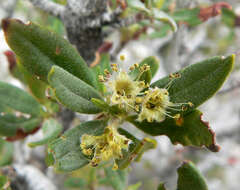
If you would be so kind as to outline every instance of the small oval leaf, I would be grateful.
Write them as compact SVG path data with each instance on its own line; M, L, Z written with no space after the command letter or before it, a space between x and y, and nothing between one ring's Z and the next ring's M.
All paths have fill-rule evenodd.
M95 135L101 135L104 131L104 129L106 125L106 121L100 120L94 120L96 121L91 121L83 123L76 127L67 131L59 138L53 141L49 144L49 152L53 154L55 160L55 164L54 165L57 170L64 171L72 171L82 167L88 164L90 160L81 152L80 143L81 136L84 134Z
M26 24L22 23L20 20L14 19L3 19L2 22L2 27L4 31L6 40L8 44L15 53L20 61L28 71L38 76L43 80L47 81L48 73L53 65L57 65L61 67L85 82L89 84L94 86L96 81L92 74L90 70L75 48L66 40L62 37L54 33L49 31L44 28L32 23Z
M101 110L92 103L91 100L93 98L102 99L102 98L99 94L94 88L63 69L57 66L53 66L50 72L49 73L48 79L49 83L54 90L57 98L61 103L70 109L77 112L84 113L94 114L100 112Z
M189 112L203 103L213 96L220 88L228 76L232 69L234 64L235 55L232 55L225 58L223 57L214 57L187 67L177 72L181 77L173 80L169 91L168 89L171 102L178 103L185 103L190 102L194 105L191 108L186 110L186 112ZM151 87L156 87L163 88L172 80L168 77L164 78L159 80L152 84Z
M208 188L204 178L197 169L192 162L188 161L184 161L184 162L181 167L178 168L178 175L177 190L188 190L192 189L197 190L208 190Z
M220 149L218 145L216 145L215 133L213 132L208 123L202 120L202 114L199 110L195 110L190 113L182 117L177 120L170 118L165 119L163 122L159 123L155 122L151 123L145 121L141 122L136 121L134 117L127 119L138 128L142 130L146 133L154 136L163 135L168 136L173 144L177 144L179 143L185 146L195 146L199 147L206 146L210 151L216 152Z

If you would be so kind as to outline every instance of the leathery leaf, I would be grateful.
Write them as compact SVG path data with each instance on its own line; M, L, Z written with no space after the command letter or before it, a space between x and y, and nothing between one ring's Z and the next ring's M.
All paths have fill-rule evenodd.
M185 111L185 113L189 112L203 103L213 96L220 88L228 76L232 69L234 64L235 54L227 57L214 57L195 64L189 66L177 72L175 72L181 76L175 79L170 79L168 76L153 83L151 87L155 87L164 88L168 83L169 85L170 80L173 80L168 91L170 98L171 102L178 103L185 103L190 102L194 105Z
M49 152L53 155L54 159L54 165L57 170L64 171L72 171L82 167L88 164L90 161L81 151L80 145L81 137L83 134L96 135L94 136L101 135L104 131L105 126L106 128L106 121L100 120L94 120L96 121L91 121L83 123L67 131L60 137L49 144Z
M94 105L91 101L92 98L102 99L98 92L94 88L63 69L57 66L53 66L50 72L49 73L48 80L50 85L54 90L57 98L62 104L76 112L93 114L101 111L99 108Z
M173 144L177 144L179 143L185 146L195 146L200 147L205 146L210 150L214 152L218 152L220 148L216 143L215 134L210 127L208 123L202 120L202 114L199 110L195 110L190 113L181 117L178 119L166 118L163 122L159 123L155 122L150 123L145 121L141 122L135 121L136 117L131 117L127 120L136 126L136 127L149 134L155 136L164 135L168 136Z
M182 165L178 169L178 175L177 190L186 190L190 189L199 190L208 190L208 188L206 182L204 178L199 171L192 162L188 161L184 161Z
M93 75L88 67L75 48L66 40L62 37L44 28L32 23L25 24L19 20L15 19L4 19L2 22L2 27L4 31L6 40L8 44L11 48L16 54L18 58L25 68L30 72L38 76L41 80L47 81L47 77L48 73L53 65L57 65L61 67L85 82L91 85L95 85L95 79Z

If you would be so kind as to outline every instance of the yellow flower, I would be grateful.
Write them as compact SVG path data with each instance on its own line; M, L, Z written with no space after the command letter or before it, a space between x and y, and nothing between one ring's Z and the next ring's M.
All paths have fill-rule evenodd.
M96 136L88 135L86 134L82 136L81 141L80 148L81 146L82 151L85 155L90 156L92 155L93 157L91 161L92 166L96 166L102 161L107 161L114 158L114 162L117 159L121 159L123 155L122 154L122 149L128 149L128 147L130 140L128 139L124 136L119 134L115 126L107 126L105 129L104 133L100 136ZM116 170L117 166L115 162L114 167Z
M113 93L111 97L111 103L113 104L117 104L120 106L128 109L130 107L134 109L134 105L136 96L143 90L145 86L144 82L140 81L133 81L126 72L122 71L121 70L115 80L110 83L110 87L111 87Z
M174 105L170 100L169 95L167 89L163 88L159 88L155 87L154 89L149 89L146 94L146 95L143 99L142 108L140 113L138 117L138 121L142 121L145 119L149 122L157 121L158 122L162 122L168 114L166 110L169 107Z

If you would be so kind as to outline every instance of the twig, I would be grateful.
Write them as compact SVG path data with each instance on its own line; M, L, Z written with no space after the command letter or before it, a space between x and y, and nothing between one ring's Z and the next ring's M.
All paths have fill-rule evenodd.
M65 7L64 6L53 2L49 0L29 0L33 5L52 15L57 17L60 18L62 17Z

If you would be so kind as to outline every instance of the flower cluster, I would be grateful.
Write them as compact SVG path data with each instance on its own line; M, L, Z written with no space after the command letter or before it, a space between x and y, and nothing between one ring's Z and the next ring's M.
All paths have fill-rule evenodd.
M122 108L124 108L128 110L128 108L133 108L137 95L144 89L145 85L143 82L135 81L133 81L127 73L123 71L121 71L117 77L113 82L109 82L109 85L112 91L112 94L110 100L111 100L111 104L116 104L120 106Z
M170 81L165 88L151 88L150 85L145 82L144 77L144 73L150 71L150 66L146 64L141 65L135 64L130 67L130 71L129 73L119 70L116 64L112 64L112 71L116 73L111 74L108 70L104 70L104 75L99 75L99 81L106 83L108 91L106 94L106 100L109 105L116 105L128 115L134 113L138 115L137 120L141 122L145 120L149 122L161 122L165 120L166 116L169 117L178 119L181 115L175 111L180 111L184 108L185 103L171 103L168 91L174 79L181 76L178 74L170 74ZM120 116L114 120L119 120L116 124L112 124L105 128L105 131L101 136L83 135L81 139L81 147L84 154L92 157L91 166L97 166L100 162L109 160L113 158L114 160L114 169L117 169L116 159L122 159L122 149L127 150L131 141L118 133L117 128L122 121ZM174 115L170 110L175 110ZM192 106L191 102L186 104ZM136 74L132 75L133 71Z
M116 127L111 125L106 127L104 132L102 135L98 136L87 135L87 134L83 135L81 139L81 144L80 146L84 154L88 156L93 156L92 160L91 161L92 166L96 166L102 161L107 161L113 158L116 161L116 159L120 159L123 157L122 153L122 149L128 149L128 146L130 142L131 141L124 136L119 134ZM117 169L118 167L115 161L114 165L113 169Z
M138 121L146 120L149 122L157 121L155 122L161 122L165 120L166 116L174 118L178 118L180 116L179 114L173 115L167 110L181 111L182 107L185 103L171 103L169 95L168 90L173 80L181 76L178 74L170 74L170 81L165 88L160 88L156 87L154 88L150 88L149 84L146 84L142 77L144 73L150 70L150 66L146 64L141 65L135 64L130 67L130 71L138 70L138 75L133 78L127 72L119 70L116 64L112 64L112 70L116 72L116 76L114 79L110 80L111 75L110 72L105 72L105 77L101 76L105 80L102 82L107 82L110 92L110 97L108 97L109 103L111 105L117 105L129 113L134 112L138 114ZM187 103L187 104L191 106L193 104Z

